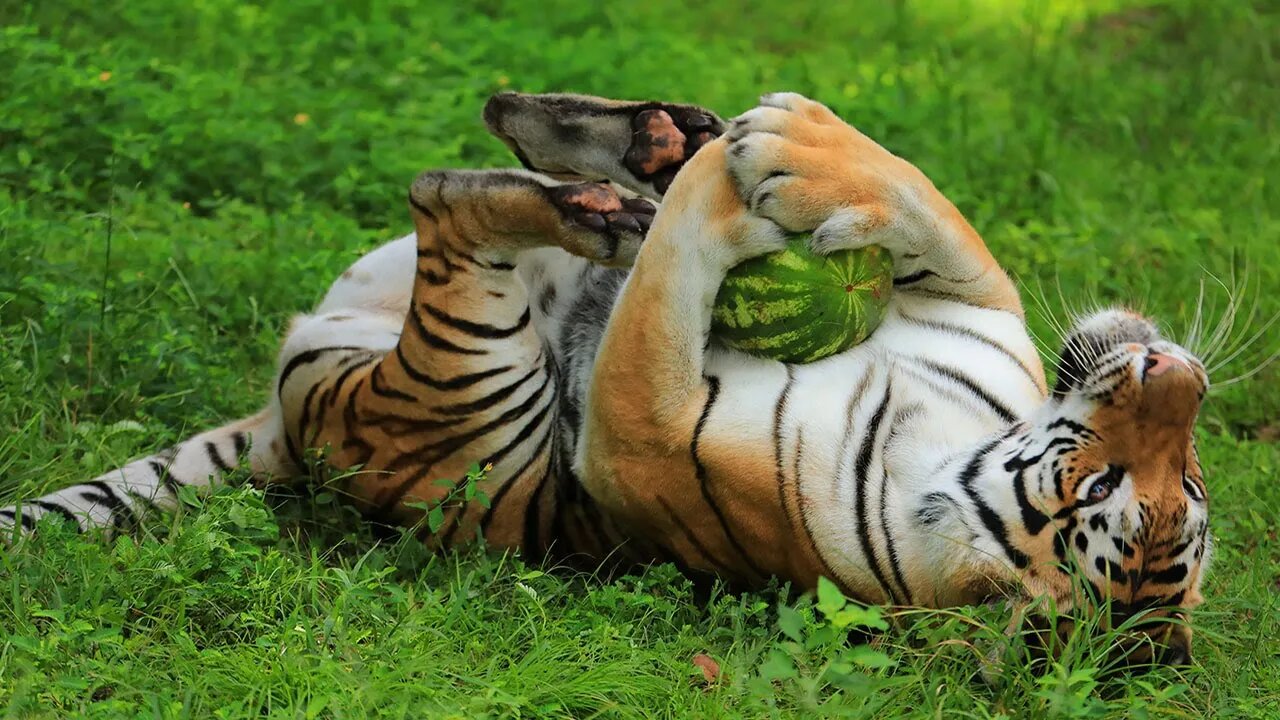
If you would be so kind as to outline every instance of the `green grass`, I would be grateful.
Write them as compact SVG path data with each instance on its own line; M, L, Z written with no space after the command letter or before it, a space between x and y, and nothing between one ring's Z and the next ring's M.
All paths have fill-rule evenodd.
M227 0L21 3L0 1L0 438L0 497L26 495L87 478L206 426L255 410L267 393L279 336L290 314L307 309L348 261L409 227L403 192L421 168L513 165L478 122L483 100L497 89L557 90L699 102L731 116L764 91L787 88L815 96L922 169L960 206L1027 290L1032 327L1049 347L1068 308L1125 301L1154 314L1179 338L1192 326L1202 283L1211 326L1235 296L1242 308L1227 334L1196 349L1222 362L1198 431L1218 542L1203 611L1195 615L1197 664L1188 670L1103 678L1100 643L1079 642L1053 667L1034 673L999 641L1008 613L1000 607L902 615L871 647L833 640L840 623L856 622L781 589L760 594L697 593L668 566L614 581L539 570L483 553L431 558L410 542L372 539L343 511L291 502L277 516L250 490L224 491L143 538L108 542L51 532L0 553L0 708L15 716L528 717L914 716L919 717L1275 717L1280 714L1280 446L1280 376L1275 365L1230 386L1280 346L1275 327L1233 359L1230 353L1280 310L1280 131L1279 8L1272 2L1079 3L1003 0L873 3L734 2L558 3L339 3L305 0L254 7ZM721 681L708 688L691 659L702 651L721 664ZM984 681L977 676L990 652L1005 667Z

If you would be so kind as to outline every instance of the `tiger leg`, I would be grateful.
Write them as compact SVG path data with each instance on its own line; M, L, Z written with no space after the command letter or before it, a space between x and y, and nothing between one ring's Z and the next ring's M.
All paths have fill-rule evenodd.
M711 142L689 161L670 189L609 320L595 364L588 401L584 460L586 485L593 496L643 537L658 538L691 563L734 555L727 532L722 532L711 509L685 500L699 491L689 480L704 472L696 463L696 439L703 412L716 393L715 383L704 375L712 303L728 269L749 258L785 247L786 233L772 222L750 214L738 196L726 170L726 142L721 139ZM745 494L720 503L726 513L735 513L751 499ZM760 461L745 447L738 462L744 469ZM699 568L731 575L739 570L720 563ZM685 503L698 509L687 513Z
M825 106L794 93L764 95L759 106L734 120L726 135L730 142L728 167L741 196L754 212L794 232L813 232L812 246L818 253L876 245L884 246L894 258L894 291L955 300L975 306L1023 315L1018 292L971 225L916 167L888 151L840 119Z
M82 531L98 528L124 530L134 525L143 513L168 512L177 508L180 489L187 486L202 491L222 482L228 474L245 463L254 478L291 474L293 469L283 450L279 409L272 406L255 415L197 435L162 452L136 460L87 482L74 485L0 510L0 529L18 525L29 532L42 516L61 517Z
M540 247L558 247L602 264L628 265L651 221L653 206L648 201L623 199L606 186L593 183L563 185L523 171L452 171L424 173L412 186L410 200L416 239L411 300L394 325L399 337L383 353L354 351L343 340L317 341L316 348L299 347L279 383L290 447L301 453L308 448L325 448L330 465L354 470L345 480L346 491L373 516L409 524L422 518L424 509L450 496L449 481L458 481L475 465L492 465L481 488L491 505L448 503L446 522L430 540L443 546L470 538L478 528L494 546L519 546L521 523L498 520L520 518L550 474L557 394L556 367L533 321L527 288L515 271L519 256Z

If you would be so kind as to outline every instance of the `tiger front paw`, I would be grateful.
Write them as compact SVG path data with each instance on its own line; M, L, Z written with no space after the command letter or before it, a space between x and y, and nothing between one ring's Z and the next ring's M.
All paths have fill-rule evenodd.
M763 96L759 106L733 120L726 135L729 144L727 163L739 195L754 214L770 220L792 232L813 232L812 247L820 253L879 244L898 254L919 252L921 243L927 243L932 211L922 199L937 191L914 166L892 154L843 121L823 105L791 92Z

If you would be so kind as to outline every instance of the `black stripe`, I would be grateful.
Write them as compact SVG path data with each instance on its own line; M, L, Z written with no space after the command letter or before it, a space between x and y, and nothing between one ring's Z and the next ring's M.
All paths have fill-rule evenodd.
M529 457L509 478L490 499L490 506L485 509L479 524L479 535L485 535L500 503L548 446L555 429L553 422L540 440ZM555 404L554 394L551 399L521 430L503 449L486 461L496 468L513 450L521 445L543 422L548 412ZM459 520L444 539L446 543L450 542Z
M485 510L479 525L480 530L479 534L483 536L487 534L490 523L495 518L499 503L504 499L509 491L518 484L523 475L549 447L552 437L555 433L554 422L547 430L527 460L514 472L510 478L490 499L490 507ZM536 427L545 415L541 414L531 422L530 426ZM547 467L551 466L551 458L547 457Z
M356 448L360 453L352 459L351 465L363 467L371 459L374 449L370 444L357 436L360 428L355 407L356 399L366 378L361 378L348 394L343 411L344 433L346 437L342 445L342 449L349 452Z
M1159 584L1174 584L1182 582L1187 577L1188 569L1186 563L1176 563L1163 570L1144 576L1144 582L1153 582Z
M368 351L368 348L356 346L328 346L305 351L294 356L288 361L282 370L277 385L277 394L281 393L285 384L293 372L304 365L314 362L327 353L338 351L357 351L361 350Z
M877 444L879 433L884 421L891 398L891 385L886 385L882 400L873 414L869 427L865 433L855 463L855 484L856 490L855 521L858 538L871 569L885 596L891 604L898 604L898 600L883 571L878 554L871 540L868 519L866 492L869 470Z
M791 365L785 365L786 381L775 405L772 432L775 458L776 480L779 503L790 532L794 534L794 527L785 491L786 480L782 452L782 426L785 414L788 397L794 381L794 372ZM797 460L796 475L796 482L799 483L799 468Z
M451 277L455 271L461 271L462 268L450 260L447 253L439 253L434 256L443 263L446 274L446 280ZM442 245L455 253L456 251L447 241L443 241ZM422 254L420 251L419 255L421 258Z
M82 483L82 486L92 487L101 493L101 497L96 497L90 493L81 492L80 497L88 501L99 503L110 509L113 525L119 528L122 523L130 526L136 524L136 517L131 508L116 494L115 490L105 483L99 480L94 480Z
M500 339L507 338L525 329L529 324L531 317L530 309L526 307L519 320L512 326L503 328L488 324L473 322L450 315L428 304L422 303L421 307L436 320L454 329L472 336L487 339Z
M426 218L434 221L436 219L436 215L424 205L418 202L413 196L412 191L408 192L408 201L410 205L424 215Z
M420 463L418 470L399 482L379 505L375 512L384 515L392 508L398 505L410 488L428 474L439 460L447 457L463 447L497 429L504 427L517 418L528 412L542 397L551 384L549 375L536 391L520 405L505 412L493 420L468 432L426 444L405 453L387 465L386 470L395 472L414 463Z
M1018 569L1025 569L1030 563L1030 558L1011 544L1004 523L997 513L989 506L973 487L973 482L981 472L985 459L1001 442L1001 438L996 438L980 446L974 455L961 471L958 479L961 487L974 505L982 522L990 534L1000 545L1005 553Z
M407 417L401 414L365 414L360 417L361 424L368 426L375 426L382 430L390 437L397 438L429 432L450 429L466 422L471 418L459 417L442 419L426 418L415 418Z
M225 462L219 453L217 448L214 443L210 441L205 441L205 450L209 460L217 467L220 472L225 473L231 472L233 468Z
M312 385L303 400L302 407L302 411L299 418L297 429L297 434L298 442L309 448L310 444L306 439L306 429L311 426L312 406L312 402L325 378L322 378ZM317 436L319 431L317 427Z
M376 365L370 375L370 387L374 394L384 398L400 400L412 403L420 402L415 396L384 386L382 378L382 363ZM406 373L413 377L414 371L408 368L401 355L401 365L406 368ZM397 344L396 353L400 354L399 346Z
M1049 430L1053 430L1059 427L1066 427L1076 433L1096 438L1100 438L1099 434L1085 425L1067 418L1058 418L1045 427Z
M1022 522L1027 532L1033 536L1038 535L1050 521L1049 517L1031 504L1026 490L1025 471L1020 469L1014 474L1014 485L1015 497L1020 509Z
M445 457L473 441L495 430L505 426L532 410L550 387L554 385L549 375L544 377L542 383L519 405L505 411L500 415L481 426L462 434L426 443L411 450L405 457L410 461L419 460L428 452L438 451L435 460Z
M999 418L1005 422L1012 422L1017 419L1016 414L1000 401L990 394L969 376L953 368L926 359L913 357L909 359L918 364L961 385L993 410Z
M545 365L540 362L541 355L529 372L512 383L502 387L483 397L473 401L440 406L431 409L436 413L446 415L467 415L477 413L488 409L506 399L541 371L545 370Z
M1064 486L1065 478L1062 467L1055 462L1053 469L1053 481L1055 494L1059 501L1065 501L1065 490Z
M1170 559L1174 559L1180 556L1194 543L1200 538L1197 536L1193 536L1173 547L1165 557Z
M972 398L947 383L940 380L930 373L906 363L900 366L901 371L930 389L934 395L936 400L946 400L962 407L967 411L971 411Z
M768 577L755 563L732 532L722 511L711 493L708 473L698 454L698 449L702 433L719 393L720 383L719 378L712 376L706 377L708 395L701 413L696 423L689 450L704 501L709 505L716 517L725 536L748 567L761 579Z
M901 568L899 558L890 528L887 513L887 494L889 479L887 468L883 468L882 481L880 489L879 510L882 531L884 535L889 564L893 575L907 605L914 605L913 596L904 578Z
M952 497L944 492L933 491L927 494L922 498L920 506L915 510L915 519L918 524L928 526L934 525L941 521L949 512L948 505L952 508L957 508L958 504Z
M480 267L487 267L487 263L483 263L469 253L446 244L452 254L464 262Z
M924 269L904 276L894 278L892 282L894 286L903 286L915 283L923 280L929 277L937 276L937 274L931 270Z
M35 525L34 520L25 513L21 513L11 510L0 510L0 516L6 516L12 519L18 520L24 529L28 531L34 530Z
M558 445L558 434L554 427L551 432L553 439L549 458L546 469L535 490L531 495L525 510L524 541L522 547L522 552L531 557L536 550L538 556L532 559L542 559L548 545L543 543L541 537L541 499L546 486L553 475Z
M70 523L79 531L80 529L80 523L76 516L69 510L62 506L52 502L41 500L34 500L29 503L36 506L50 513L57 514Z
M547 416L548 412L552 410L556 403L556 398L553 392L549 400L512 439L509 443L486 461L496 466L502 461L524 441L528 439ZM539 452L545 444L545 436L543 441L539 443Z
M903 312L898 313L908 323L971 339L995 350L1003 355L1012 362L1039 388L1043 387L1043 378L1037 378L1031 370L1013 352L994 340L976 331L966 327L935 320L914 317Z
M437 275L433 270L419 271L417 273L417 277L432 286L440 286L449 283L449 277Z
M854 428L854 419L857 408L871 383L873 373L867 372L864 376L847 402L845 412L846 418L840 446L842 450L852 450L854 446L852 441ZM837 470L837 477L842 477L846 456L852 462L852 452L844 452L840 458Z
M179 491L181 484L169 473L168 468L155 459L148 459L148 463L151 469L161 483L173 496L176 501L179 497Z
M319 438L325 428L328 409L336 404L334 397L334 386L329 386L317 397L315 407L317 412L314 418L310 423L312 430L311 436L305 443L310 447L317 446Z
M1068 563L1067 553L1069 541L1068 539L1076 530L1078 523L1078 518L1073 514L1067 518L1066 524L1055 532L1053 545L1055 556L1060 563L1064 564ZM1082 531L1076 535L1079 537L1086 537ZM1075 558L1072 558L1070 564L1075 565Z
M419 314L417 305L408 312L409 325L415 332L419 340L427 346L437 350L458 354L475 356L489 354L487 349L465 348L455 344L427 329Z
M338 400L343 386L353 373L380 359L375 356L360 361L353 364L341 373L335 380L332 386L332 391L329 397L329 406L334 407Z
M702 557L714 572L722 578L726 578L731 575L727 571L728 564L715 558L707 547L702 544L689 526L677 515L672 507L661 496L657 496L657 500L667 514L668 518L680 531L685 538Z
M161 511L159 507L153 499L131 489L125 491L133 500L136 507L139 503L142 507L142 514L159 515Z
M1108 578L1112 582L1123 585L1128 585L1130 579L1125 572L1122 566L1114 561L1099 556L1095 558L1095 569L1102 575Z
M854 420L857 410L873 379L873 372L866 372L847 402L845 412L846 420L843 431L840 446L841 450L837 462L835 473L836 478L845 478L845 468L853 463L855 446L853 442ZM836 574L833 570L828 577L839 580L844 587L852 587L852 584ZM819 550L819 555L825 568L832 569L830 564ZM819 549L815 542L814 548Z
M513 369L513 366L507 365L475 373L457 376L446 380L437 380L429 375L418 370L411 365L405 355L401 345L397 345L395 352L405 373L415 382L426 385L434 389L450 391L459 390Z
M1065 447L1070 450L1078 448L1079 444L1075 438L1069 437L1056 437L1044 446L1041 452L1032 456L1015 456L1006 461L1003 466L1006 471L1023 470L1039 464L1050 451L1057 447ZM1033 436L1027 436L1025 441L1028 445Z
M803 439L803 426L799 426L797 430L795 453L795 467L794 472L797 495L800 500L798 510L803 528L812 550L822 568L824 576L833 579L839 579L832 569L817 544L810 525L804 502L804 489L800 471L804 446Z
M248 445L245 433L241 432L234 432L232 438L237 462L244 458Z

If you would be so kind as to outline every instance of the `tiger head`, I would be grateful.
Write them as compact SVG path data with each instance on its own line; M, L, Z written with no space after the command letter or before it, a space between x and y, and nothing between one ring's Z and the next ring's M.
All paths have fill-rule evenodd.
M1016 453L1004 463L1011 475L1026 534L1024 583L1033 596L1050 598L1069 616L1106 607L1109 615L1097 619L1102 627L1113 627L1141 612L1135 636L1152 640L1125 647L1126 661L1182 664L1190 658L1190 634L1183 613L1202 602L1200 586L1212 544L1207 521L1208 497L1193 437L1193 427L1208 386L1207 370L1189 351L1164 339L1149 320L1127 311L1111 309L1082 320L1065 341L1052 394ZM1069 630L1071 621L1059 621L1058 632Z

